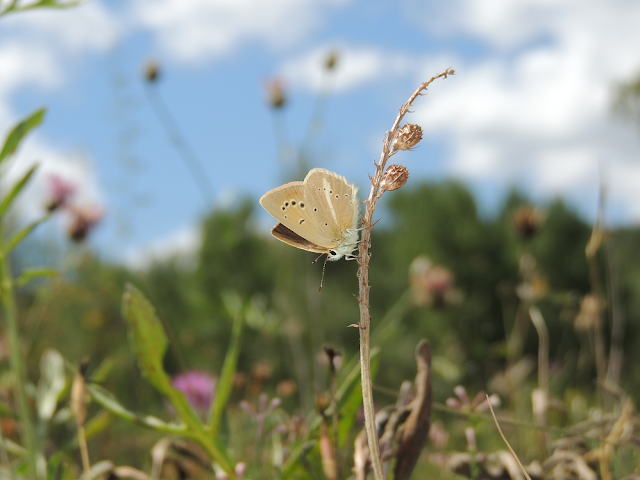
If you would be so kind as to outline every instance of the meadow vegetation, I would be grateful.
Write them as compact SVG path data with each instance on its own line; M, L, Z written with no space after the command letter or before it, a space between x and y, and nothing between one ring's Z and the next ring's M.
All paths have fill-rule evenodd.
M64 271L32 265L45 240L29 237L32 231L67 205L60 184L39 220L26 226L10 221L11 207L37 167L0 194L0 278L2 306L0 349L0 478L93 478L364 479L369 472L360 383L358 328L348 327L359 322L357 261L327 264L322 293L318 294L322 265L310 263L316 256L276 241L257 224L257 199L248 197L229 208L211 210L201 221L202 242L195 252L160 260L136 270L107 262L90 249L70 249L73 260ZM398 190L385 193L373 228L369 271L373 389L377 431L386 478L561 479L640 478L640 418L635 410L640 393L640 328L640 228L606 228L601 219L589 225L560 199L537 206L516 189L506 197L498 212L481 214L470 190L456 181L431 182L411 179ZM19 146L45 117L39 110L2 135L0 158L3 176ZM98 219L85 213L69 240L81 243ZM284 110L287 96L272 85L270 109ZM489 405L526 474L511 455L491 415ZM301 156L292 175L307 171L314 158ZM410 169L415 153L401 151L395 159ZM325 61L328 76L340 63L334 52ZM411 449L401 440L413 428ZM147 80L156 86L159 65ZM418 405L421 412L418 424L412 423ZM427 98L416 108L429 108Z

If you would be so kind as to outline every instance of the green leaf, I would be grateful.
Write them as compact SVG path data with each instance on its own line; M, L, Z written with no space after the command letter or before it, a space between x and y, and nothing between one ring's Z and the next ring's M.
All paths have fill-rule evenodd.
M3 147L0 151L0 164L6 158L14 153L24 136L32 129L42 122L46 109L40 109L16 125L9 134L6 139Z
M43 353L40 363L41 377L37 387L37 410L39 418L43 421L50 421L56 408L58 399L65 386L64 360L61 354L57 350L49 349Z
M18 182L13 186L11 190L6 196L0 203L0 218L4 215L12 203L15 198L20 192L29 180L40 164L36 164L32 166Z
M218 429L223 412L231 392L233 380L236 371L240 348L239 348L243 322L242 309L242 300L237 308L237 301L230 301L234 306L228 309L229 312L234 314L233 322L232 336L231 340L216 389L214 400L211 408L210 421L208 429L215 437ZM236 293L236 300L241 298Z
M138 425L164 433L182 434L186 434L186 426L182 424L167 423L155 417L139 415L126 409L110 392L96 384L92 383L87 383L86 388L94 401L95 401L105 409L120 418L134 424Z
M17 232L11 237L7 241L3 246L1 254L4 258L30 233L40 224L45 221L48 217L47 215L33 222Z
M293 477L294 474L299 470L300 466L300 459L309 449L314 447L317 443L317 441L310 441L300 445L294 450L285 463L282 468L279 478L279 480L287 480Z
M41 267L39 268L29 268L25 269L15 281L16 286L20 287L25 285L32 279L34 278L47 276L50 277L58 276L60 274L57 270Z
M123 298L123 315L127 322L129 329L131 346L137 357L139 365L143 373L159 392L163 394L176 410L177 414L186 425L186 429L182 434L199 442L232 480L236 479L232 463L225 445L221 444L217 439L209 437L200 420L194 413L182 392L174 389L168 376L163 370L162 361L168 345L167 337L160 321L157 317L153 307L140 291L128 283ZM146 427L152 417L145 417ZM167 425L157 419L153 419L162 424Z
M46 480L62 480L67 477L67 473L69 469L69 465L64 461L65 459L64 453L59 451L50 457L47 463L46 476Z
M123 315L128 324L130 343L138 361L139 366L143 374L161 393L168 394L172 389L170 380L163 368L163 360L168 344L168 340L163 327L156 314L155 309L139 290L132 285L128 283L123 298Z
M340 412L338 426L338 443L340 447L342 447L350 432L355 423L358 412L362 404L362 393L360 389L360 383L359 380L346 398L339 409Z
M243 304L242 297L235 291L223 291L221 295L222 302L227 312L232 319L234 319L241 315L242 311Z

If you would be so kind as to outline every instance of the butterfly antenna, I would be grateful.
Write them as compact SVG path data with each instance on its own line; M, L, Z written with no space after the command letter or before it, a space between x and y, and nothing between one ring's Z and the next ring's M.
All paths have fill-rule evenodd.
M321 293L323 282L325 271L326 266L328 258L328 254L324 261L322 273L320 286L319 289L319 294L321 294Z
M311 262L311 264L315 264L324 254L321 254L320 256L315 259L315 260Z

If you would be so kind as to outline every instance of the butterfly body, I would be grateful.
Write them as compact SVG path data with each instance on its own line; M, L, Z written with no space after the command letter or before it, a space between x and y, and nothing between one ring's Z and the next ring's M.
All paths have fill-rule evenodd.
M292 246L309 251L328 255L328 260L337 260L343 257L353 259L352 252L357 247L358 237L359 205L357 197L357 187L347 181L344 177L324 169L317 168L311 170L303 181L290 182L266 193L260 200L260 204L279 222L271 231L274 237Z

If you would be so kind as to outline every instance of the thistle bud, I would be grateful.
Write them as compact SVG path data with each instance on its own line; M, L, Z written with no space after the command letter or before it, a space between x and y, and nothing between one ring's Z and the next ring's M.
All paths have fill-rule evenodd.
M400 150L413 150L421 140L423 135L421 127L416 124L404 124L398 131L393 142L393 149Z
M145 65L143 74L146 82L151 83L155 83L159 79L160 75L160 67L158 63L154 61L150 61Z
M84 425L86 417L86 384L85 375L89 361L88 357L84 357L81 362L78 371L74 376L71 391L71 409L78 425Z
M324 65L326 70L333 70L336 66L339 56L338 52L334 50L330 52L327 56L325 60L325 65Z
M403 186L407 182L409 175L407 168L401 165L394 164L389 166L386 171L383 177L380 186L381 192L395 190Z
M516 231L523 240L529 240L537 233L544 222L545 219L545 215L537 209L526 206L522 206L515 211L512 217L513 224Z
M283 84L280 80L276 79L271 79L267 84L267 100L270 106L275 109L279 109L283 107L286 103L286 98Z

